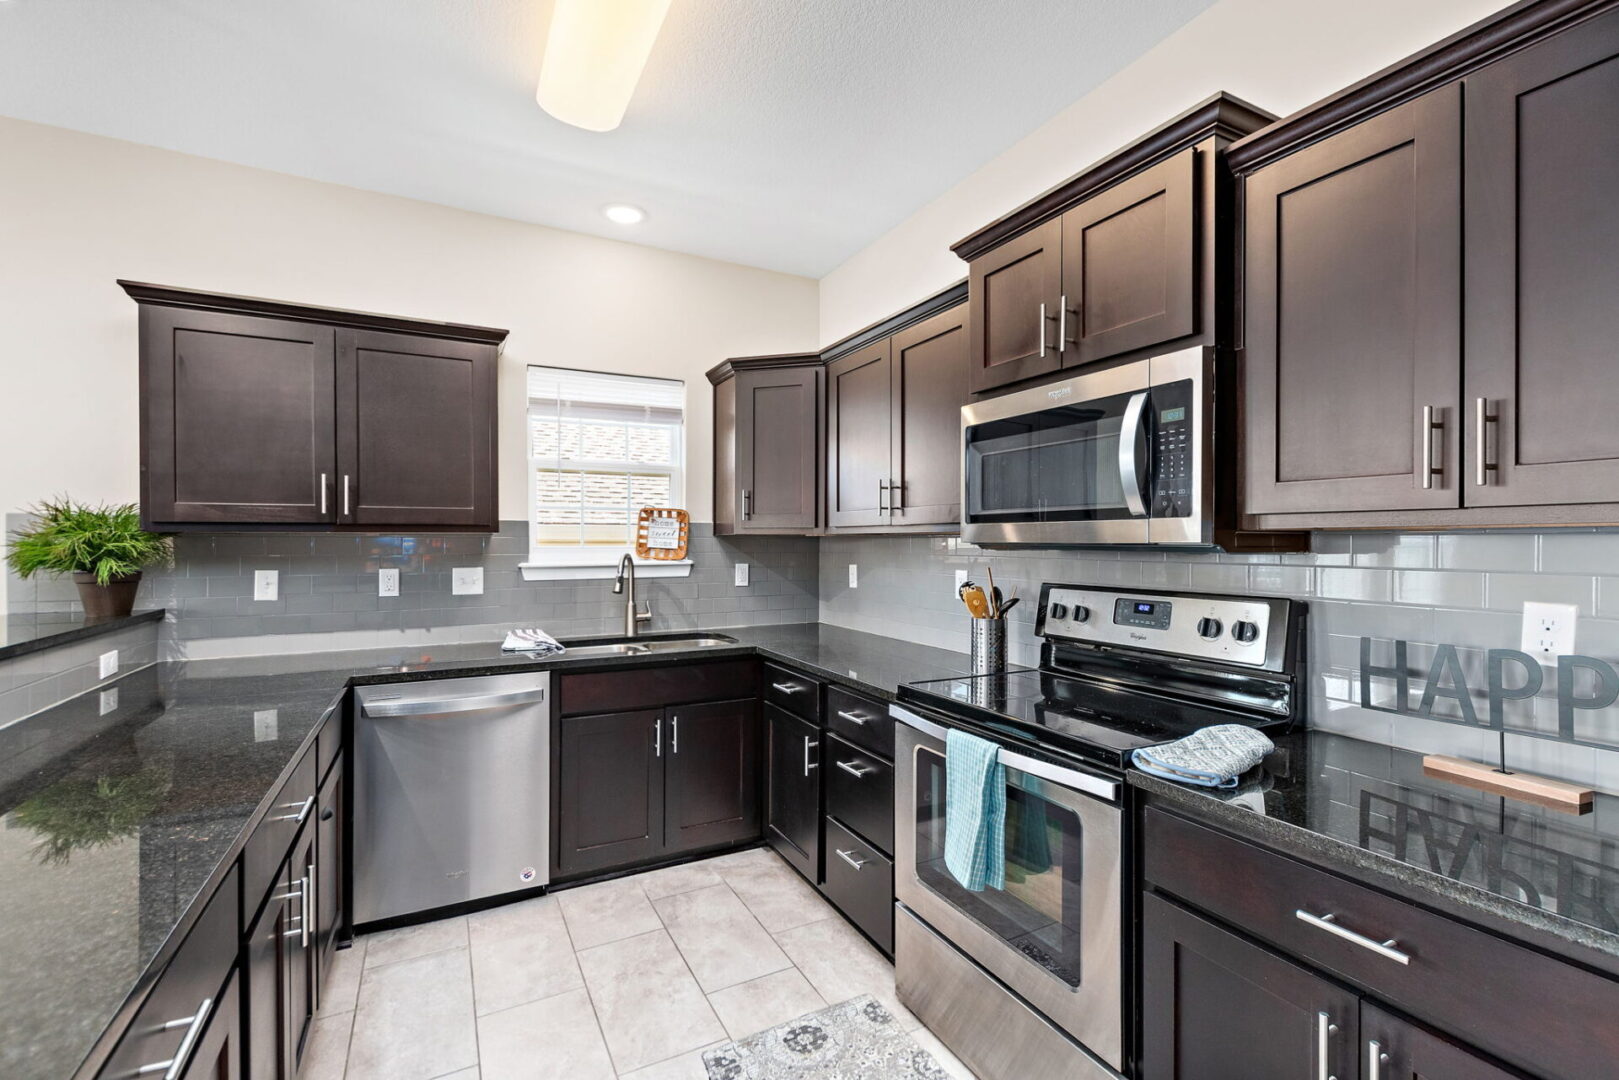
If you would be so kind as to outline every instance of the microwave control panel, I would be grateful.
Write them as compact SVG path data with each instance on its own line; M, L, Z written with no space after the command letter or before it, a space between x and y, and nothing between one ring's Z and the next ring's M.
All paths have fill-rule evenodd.
M1149 404L1152 411L1151 442L1153 469L1153 497L1150 516L1156 518L1189 517L1193 512L1196 436L1193 430L1193 385L1190 379L1152 387Z

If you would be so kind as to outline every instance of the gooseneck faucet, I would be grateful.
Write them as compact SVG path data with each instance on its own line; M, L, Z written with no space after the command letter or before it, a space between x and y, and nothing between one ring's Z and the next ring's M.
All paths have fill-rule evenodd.
M612 591L615 595L625 593L625 584L627 579L628 583L625 611L625 624L624 633L626 637L636 637L640 623L649 623L652 617L649 602L645 611L638 611L635 596L635 581L634 564L630 555L626 553L618 564L617 573Z

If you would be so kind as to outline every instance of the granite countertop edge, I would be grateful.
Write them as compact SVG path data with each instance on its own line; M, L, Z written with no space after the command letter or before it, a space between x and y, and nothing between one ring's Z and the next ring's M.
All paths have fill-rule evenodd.
M1469 911L1504 920L1580 947L1619 958L1619 935L1446 876L1308 828L1272 818L1196 789L1132 769L1126 775L1129 784L1189 812L1193 816L1273 847L1286 854L1333 869L1371 874L1372 880L1361 882L1375 887L1382 882L1413 888Z
M0 662L120 631L139 624L162 621L167 609L158 608L133 612L129 615L74 623L63 621L61 630L20 641L0 644Z

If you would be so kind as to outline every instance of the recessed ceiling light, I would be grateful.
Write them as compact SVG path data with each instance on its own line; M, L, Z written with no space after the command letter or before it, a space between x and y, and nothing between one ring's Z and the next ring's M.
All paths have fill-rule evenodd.
M671 0L556 0L536 94L537 103L558 120L591 131L608 132L620 124L668 11Z
M628 204L610 204L602 207L602 213L612 222L623 225L633 225L642 222L646 216L645 211L636 206Z

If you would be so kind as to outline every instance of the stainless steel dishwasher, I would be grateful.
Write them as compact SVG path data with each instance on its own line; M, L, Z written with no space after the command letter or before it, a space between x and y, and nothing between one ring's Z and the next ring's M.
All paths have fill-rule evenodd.
M548 883L550 680L548 673L527 673L359 687L355 721L354 922L362 926L533 888Z

